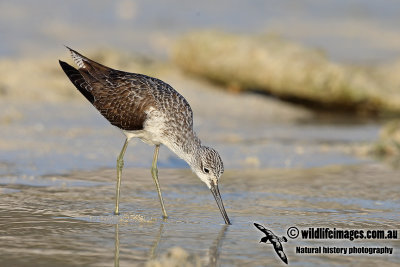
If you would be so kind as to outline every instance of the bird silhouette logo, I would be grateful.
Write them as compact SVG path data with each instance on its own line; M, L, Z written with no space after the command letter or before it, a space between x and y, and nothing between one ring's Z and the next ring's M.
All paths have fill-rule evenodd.
M254 222L255 227L256 227L266 235L266 236L261 238L260 242L266 243L269 241L273 246L276 252L280 258L284 263L288 264L288 260L286 255L283 250L282 242L287 242L287 238L285 236L279 237L275 235L272 231L259 224L255 223Z

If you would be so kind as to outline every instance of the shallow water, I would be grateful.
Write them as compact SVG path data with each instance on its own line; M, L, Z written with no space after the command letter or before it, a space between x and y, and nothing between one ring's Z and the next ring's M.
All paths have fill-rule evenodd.
M189 170L160 169L159 176L169 218L163 221L161 211L152 179L148 169L129 168L123 171L120 216L113 216L115 185L115 169L108 169L86 172L73 172L63 176L53 175L30 179L2 177L0 181L2 185L0 211L0 252L3 266L17 266L28 265L33 262L38 266L111 266L116 262L122 266L141 265L151 259L158 258L174 246L182 247L203 265L217 266L221 265L252 266L278 265L282 264L270 245L257 243L263 235L253 226L253 222L261 223L279 236L284 235L289 227L295 226L301 229L324 227L350 229L398 229L400 219L399 172L378 164L362 164L348 167L328 167L303 170L270 169L266 170L227 170L221 181L220 189L232 225L225 226L211 193ZM303 255L294 253L296 246L336 245L345 247L384 246L400 249L399 242L384 240L326 241L310 241L291 238L283 247L291 265L301 266L368 265L383 264L387 266L400 264L400 255L325 255Z
M373 142L378 137L379 123L353 120L333 121L319 119L270 100L250 95L232 95L205 89L198 85L190 84L191 91L182 91L192 106L195 116L195 128L205 144L215 147L221 153L226 170L221 180L220 189L232 225L224 227L222 217L211 194L204 184L188 169L186 164L164 147L160 149L159 166L160 182L169 218L163 221L156 190L149 170L153 152L152 148L138 141L129 145L126 155L122 181L120 216L113 216L115 188L115 162L123 141L123 135L99 115L97 111L84 101L52 104L3 101L0 107L0 266L126 266L150 264L161 266L171 265L172 247L179 247L189 254L178 266L185 264L212 266L250 266L283 265L271 245L258 243L263 234L253 226L254 221L262 224L279 236L287 235L287 229L293 225L303 230L312 227L324 227L350 229L399 229L400 209L398 170L349 152L349 148ZM396 265L400 263L398 242L386 240L367 240L345 241L289 239L283 246L291 265L306 266L318 266L377 264ZM395 255L306 255L296 253L296 246L375 246L395 248Z
M221 154L226 168L305 168L339 164L349 165L364 162L371 162L371 159L359 157L348 152L350 147L375 141L378 136L380 125L375 122L360 122L323 123L310 120L287 122L287 117L281 115L280 122L274 122L265 114L270 112L269 108L264 108L258 103L254 114L249 114L245 111L253 102L246 103L246 99L254 96L239 95L231 96L223 93L224 103L211 100L216 92L199 91L196 93L207 96L203 100L210 103L202 109L196 107L203 99L198 100L195 92L184 94L192 105L195 114L194 127L204 144L216 148ZM3 103L0 107L0 114L6 114L14 110L19 114L19 118L5 123L0 122L1 129L0 148L0 174L9 174L32 177L54 173L67 173L72 170L92 170L98 168L111 168L115 166L116 159L124 142L124 136L118 129L112 126L89 104L83 100L78 102L69 102L53 104L40 103L31 105L24 103ZM132 140L129 144L125 158L126 167L150 167L153 152L153 148L137 140ZM159 167L164 168L188 168L187 164L162 145L159 157ZM239 103L243 106L234 109L241 110L236 114L230 110ZM231 103L225 101L231 97L235 98ZM263 105L268 106L268 101Z

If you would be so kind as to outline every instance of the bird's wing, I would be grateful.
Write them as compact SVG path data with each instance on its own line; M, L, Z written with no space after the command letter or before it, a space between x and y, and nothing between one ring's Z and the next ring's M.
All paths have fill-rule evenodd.
M276 252L282 261L286 263L287 264L288 264L288 260L286 255L285 254L283 250L283 248L282 244L278 241L274 242L272 242L273 245Z
M79 71L65 62L59 60L59 63L65 73L78 90L87 98L87 100L93 104L94 100L94 98L91 92L91 90L92 90Z
M78 66L78 70L65 63L60 63L64 71L77 88L100 112L110 123L124 130L139 130L143 129L147 115L146 111L151 107L156 106L153 90L163 86L163 82L153 78L144 75L131 73L115 70L100 64L88 58L69 48L68 47L75 62Z
M255 223L254 224L259 230L263 232L267 235L269 235L274 234L269 230L265 228L265 227L259 224Z
M254 223L255 227L259 229L261 231L265 233L267 229L261 225L257 223Z

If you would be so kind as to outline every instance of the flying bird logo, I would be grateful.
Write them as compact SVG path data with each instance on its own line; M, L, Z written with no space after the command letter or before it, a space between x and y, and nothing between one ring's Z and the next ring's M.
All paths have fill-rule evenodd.
M255 227L256 227L266 235L265 237L261 238L260 242L266 243L269 241L273 246L276 252L282 261L288 264L288 260L286 255L283 250L282 242L287 242L287 238L285 236L279 237L274 234L271 230L267 229L261 225L256 223L254 223Z

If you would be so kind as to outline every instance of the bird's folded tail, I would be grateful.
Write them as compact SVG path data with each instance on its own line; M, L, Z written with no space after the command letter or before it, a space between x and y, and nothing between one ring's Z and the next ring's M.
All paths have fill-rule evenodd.
M99 63L84 56L78 52L66 46L66 48L70 51L72 59L73 59L79 70L92 76L92 77L97 79L102 78L109 75L110 71L113 71L113 69L103 65Z
M90 60L79 53L72 49L67 46L65 47L70 51L71 55L72 58L79 68L84 68L86 67L84 61L86 61Z

